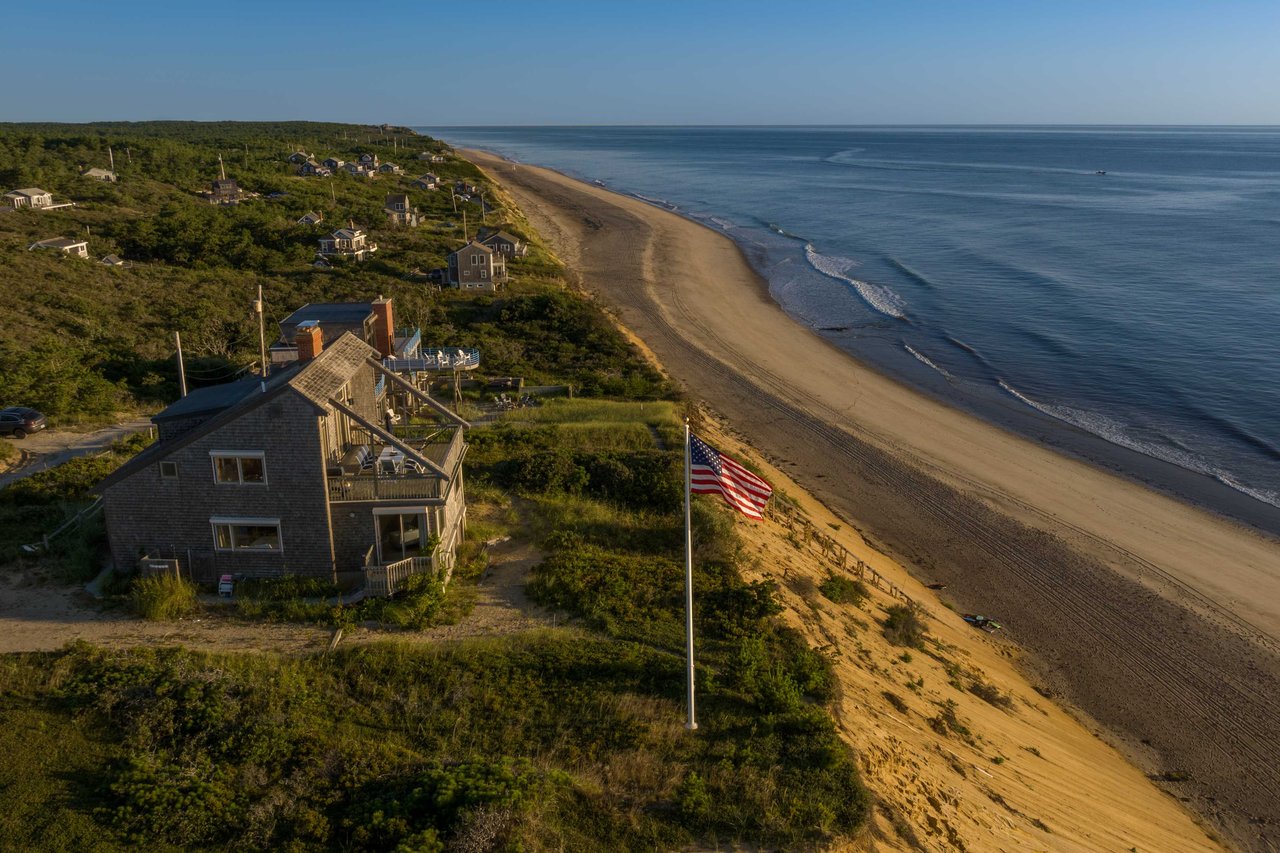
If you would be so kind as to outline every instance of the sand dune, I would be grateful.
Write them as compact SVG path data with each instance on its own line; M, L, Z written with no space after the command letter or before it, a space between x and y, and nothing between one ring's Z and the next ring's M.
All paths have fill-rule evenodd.
M738 432L840 515L921 577L949 585L944 595L959 608L997 613L1030 656L1026 663L1046 687L1090 714L1141 769L1187 779L1169 786L1243 848L1272 849L1280 843L1280 612L1280 546L1273 540L956 412L881 376L796 324L776 306L735 245L722 236L664 210L543 170L470 154L510 190L530 219L578 274L691 392L727 418Z

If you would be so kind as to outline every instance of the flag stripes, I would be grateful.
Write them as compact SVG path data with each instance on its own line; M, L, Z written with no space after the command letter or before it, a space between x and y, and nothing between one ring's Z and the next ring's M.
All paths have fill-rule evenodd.
M757 520L763 520L763 509L772 494L772 487L764 480L748 470L731 458L720 453L690 433L689 440L690 468L690 492L698 494L720 494L729 505L747 517Z

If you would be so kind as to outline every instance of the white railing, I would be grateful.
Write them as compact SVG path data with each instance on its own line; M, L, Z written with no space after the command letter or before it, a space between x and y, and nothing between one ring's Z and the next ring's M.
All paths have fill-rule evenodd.
M391 596L410 576L434 572L435 557L414 556L380 566L367 566L365 570L365 587L368 595Z

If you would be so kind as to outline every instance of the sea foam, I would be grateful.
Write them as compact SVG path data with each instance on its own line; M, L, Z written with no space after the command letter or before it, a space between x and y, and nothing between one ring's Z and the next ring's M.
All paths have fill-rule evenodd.
M824 275L852 286L862 299L878 312L897 319L906 319L905 303L899 294L886 286L873 284L851 277L848 273L859 264L854 260L837 256L827 256L816 251L812 244L805 244L805 257L813 268Z
M1204 474L1233 489L1268 504L1280 507L1280 493L1251 487L1238 481L1231 474L1212 465L1193 452L1137 439L1131 436L1122 422L1098 413L1058 404L1042 403L1017 390L1003 379L999 379L998 384L1007 393L1024 404L1048 416L1076 427L1116 445L1197 473Z
M953 379L952 375L945 369L940 366L923 354L908 344L904 343L903 345L906 351L919 361L948 379Z

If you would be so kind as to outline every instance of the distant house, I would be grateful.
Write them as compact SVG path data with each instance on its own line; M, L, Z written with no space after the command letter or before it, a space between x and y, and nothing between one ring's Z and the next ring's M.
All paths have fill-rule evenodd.
M299 357L299 330L312 325L320 327L322 344L327 347L349 332L384 354L384 358L407 359L420 356L421 332L417 327L395 329L391 300L380 298L370 302L309 303L294 311L279 323L280 337L268 348L269 359L273 369L296 361Z
M232 205L239 204L242 199L246 197L246 193L240 188L235 179L216 179L212 182L209 197L211 203L221 205Z
M443 155L437 153L435 154L431 154L429 158L429 162L436 163L442 163L446 161L446 157Z
M81 177L84 177L105 182L115 182L117 177L114 171L98 168L90 168L81 172Z
M332 170L325 166L313 160L307 160L298 168L297 173L301 176L317 176L322 177L332 175Z
M448 256L448 281L462 290L481 290L491 292L496 291L508 278L505 259L502 255L489 247L473 241Z
M477 241L489 247L502 255L506 258L521 257L527 254L528 248L524 241L508 232L500 230L482 229Z
M359 156L358 161L359 165L367 169L377 170L379 166L379 159L376 154L368 153L364 153Z
M422 189L433 190L437 188L440 182L439 178L433 174L427 173L416 179L413 183L414 186Z
M288 162L295 164L299 164L314 160L314 154L309 154L301 151L297 151L288 156Z
M85 258L89 255L86 241L78 241L67 238L51 238L33 243L28 247L28 251L37 250L58 250L70 255Z
M344 166L345 162L332 156L321 161L322 165L332 171L336 171Z
M385 174L403 174L403 168L393 163L386 162L378 166L378 172Z
M306 214L297 220L297 224L302 225L308 225L313 226L318 224L323 221L323 214L313 211Z
M368 242L367 236L363 230L354 228L342 228L325 237L320 238L319 243L318 257L327 260L337 258L350 259L356 261L362 261L378 250L376 244Z
M117 570L175 574L209 585L225 574L241 577L305 576L363 588L368 595L390 595L412 574L432 574L447 582L466 523L463 465L467 422L382 363L384 353L349 333L323 344L319 327L303 323L298 330L299 359L270 373L194 390L152 418L160 438L99 483L109 548ZM389 406L401 421L431 419L434 428L407 430L383 423Z
M116 267L121 267L126 266L126 262L114 254L109 254L101 258L99 262L104 265Z
M454 182L454 189L455 193L459 194L472 195L477 194L481 191L478 186L462 180L459 180Z
M349 173L355 176L368 177L372 177L377 175L377 170L371 167L366 166L356 162L346 162L342 168Z
M384 205L384 211L392 223L413 227L417 227L423 218L411 205L407 194L400 193L387 196Z
M14 209L26 208L37 209L44 209L54 207L52 194L45 190L33 187L13 190L3 196Z
M424 151L416 154L416 159L423 161L430 161L431 157L433 156L431 152Z

